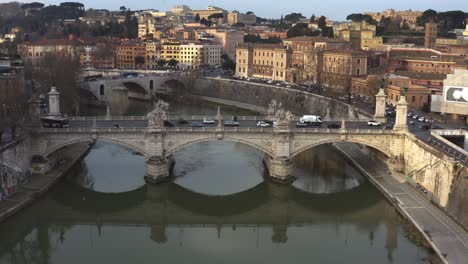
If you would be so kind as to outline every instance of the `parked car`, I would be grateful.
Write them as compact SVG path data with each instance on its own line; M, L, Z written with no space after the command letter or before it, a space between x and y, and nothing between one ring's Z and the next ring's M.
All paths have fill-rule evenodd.
M330 129L340 129L341 127L341 125L340 124L332 123L333 124L329 124L326 126Z
M264 121L260 121L257 123L257 127L269 127L272 126L268 123Z
M206 119L206 117L203 121L203 124L215 124L215 120L210 119Z
M413 115L413 117L412 118L416 120L417 118L418 120L418 115Z
M227 120L229 121L225 121L224 124L224 126L238 126L240 125L239 122L233 121Z
M178 119L177 123L180 124L188 124L188 121L185 120L181 118L179 119Z
M164 120L163 123L165 127L175 127L175 123L171 121L167 120Z
M381 126L381 123L377 121L373 120L371 120L367 122L368 126Z
M203 127L203 124L197 122L193 122L192 124L191 122L191 127Z
M423 122L424 122L426 118L421 116L421 117L418 118L418 121Z
M300 128L304 128L309 126L308 123L297 122L296 125L296 127Z

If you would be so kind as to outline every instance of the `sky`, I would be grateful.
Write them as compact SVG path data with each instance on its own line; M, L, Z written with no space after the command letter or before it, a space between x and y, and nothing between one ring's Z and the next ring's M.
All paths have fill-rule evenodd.
M381 11L390 8L398 10L405 10L410 9L423 11L429 9L433 9L438 11L457 10L468 12L468 0L137 0L133 1L123 0L75 0L84 4L86 8L102 8L116 10L121 6L125 6L133 10L144 9L156 9L164 11L170 10L172 6L179 4L184 4L189 6L193 9L203 9L210 5L219 6L229 11L238 10L242 12L251 11L262 17L269 18L278 18L282 15L288 14L294 12L300 12L305 16L309 17L313 14L318 15L324 15L334 20L345 20L346 16L352 13L359 13L369 11ZM60 1L54 0L34 0L46 4L56 4L72 0L64 0ZM11 0L0 0L0 2L8 2ZM24 0L18 0L21 2L28 2Z

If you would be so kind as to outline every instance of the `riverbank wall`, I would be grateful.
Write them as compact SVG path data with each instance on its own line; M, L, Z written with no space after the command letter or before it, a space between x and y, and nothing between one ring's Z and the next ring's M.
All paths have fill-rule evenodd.
M32 203L43 195L56 183L62 178L80 161L86 156L92 147L92 143L81 143L70 146L64 153L63 162L57 165L56 167L45 174L37 175L32 175L30 182L22 185L20 190L0 204L0 222L4 221L19 212L24 208Z
M368 120L371 115L355 107L333 99L304 91L271 85L226 79L208 78L202 78L196 80L190 87L186 87L188 93L197 96L220 99L225 100L225 104L234 105L240 107L244 107L240 104L254 106L260 109L267 109L269 104L272 100L276 100L282 103L283 107L294 113L309 114L315 114L320 115L325 118L338 120L342 118L351 119L359 119Z

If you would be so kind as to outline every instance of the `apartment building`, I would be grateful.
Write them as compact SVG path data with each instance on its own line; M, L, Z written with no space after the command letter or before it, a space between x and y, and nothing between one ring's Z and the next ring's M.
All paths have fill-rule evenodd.
M144 68L145 64L146 52L146 44L138 41L127 41L129 42L124 42L120 44L120 45L116 47L116 64L117 68L122 69L139 69Z
M320 78L320 82L323 86L339 92L344 92L351 87L351 82L353 77L361 77L367 75L367 62L368 54L363 52L352 50L327 50L323 52L323 60Z
M292 49L286 48L281 45L275 44L242 44L237 50L237 56L236 60L237 64L236 72L236 76L248 78L250 77L259 78L264 78L279 81L286 81L286 70L290 67L292 55Z
M175 61L180 61L180 56L181 42L177 40L172 40L168 39L170 40L164 40L161 44L161 59L168 61L172 59L177 60Z
M389 18L393 19L392 20L400 22L400 24L402 24L406 22L411 29L416 29L417 27L417 18L422 15L422 12L420 11L407 10L401 11L396 11L393 9L387 9L387 10L380 12L365 12L364 14L370 15L372 18L378 22L384 17Z
M35 66L39 64L44 57L49 53L62 54L67 54L73 57L79 56L79 50L82 46L83 42L77 40L72 37L68 39L46 39L30 42L26 42L18 45L18 52L25 63L30 63Z
M145 61L146 69L153 69L151 70L157 69L158 65L157 63L161 58L160 48L160 44L157 42L147 42L146 45L146 59Z
M364 21L361 22L353 22L346 24L340 24L336 26L336 33L340 39L350 42L350 46L354 49L373 50L378 49L383 43L382 37L376 37L376 26L371 25Z

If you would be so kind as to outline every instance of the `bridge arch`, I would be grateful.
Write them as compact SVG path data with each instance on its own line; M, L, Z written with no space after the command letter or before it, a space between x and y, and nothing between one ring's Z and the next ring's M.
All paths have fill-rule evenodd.
M165 157L169 157L178 151L188 146L200 143L212 141L219 141L220 139L217 138L215 134L211 136L202 138L194 138L183 141L178 142L179 140L167 140L166 150L165 151ZM263 146L258 142L254 142L256 141L244 138L237 138L225 137L221 139L221 140L227 142L240 143L249 146L262 152L270 156L275 156L271 148L271 145L267 144L269 146ZM174 141L176 142L178 143L174 143Z
M393 157L394 155L392 151L386 146L377 142L378 141L367 140L363 138L354 138L352 139L341 140L339 139L324 139L310 142L309 144L306 144L296 149L292 152L291 153L290 158L293 158L299 154L309 149L316 147L320 145L327 144L342 142L347 143L356 143L368 146L379 151L388 157Z
M133 144L132 140L126 140L118 139L111 137L101 137L101 136L97 138L89 137L74 138L64 141L57 144L53 145L46 149L42 156L47 157L59 150L68 146L79 143L87 143L85 142L91 143L97 141L102 141L115 144L131 149L136 152L142 154L145 158L145 159L151 156L147 154L144 145Z

